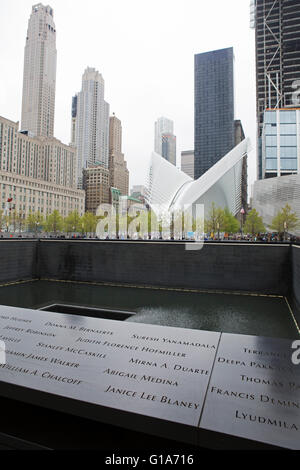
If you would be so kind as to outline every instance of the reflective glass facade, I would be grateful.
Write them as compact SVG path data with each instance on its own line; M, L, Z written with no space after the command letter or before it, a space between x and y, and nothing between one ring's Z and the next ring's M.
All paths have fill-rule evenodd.
M177 137L172 134L163 134L162 137L162 157L164 158L171 163L176 166L176 138Z
M195 180L203 174L230 151L234 146L234 83L233 60L233 48L224 49L195 55Z
M263 176L264 178L281 176L282 175L299 172L300 152L300 110L292 109L282 109L278 110L269 110L265 111L264 115L263 136L262 134Z

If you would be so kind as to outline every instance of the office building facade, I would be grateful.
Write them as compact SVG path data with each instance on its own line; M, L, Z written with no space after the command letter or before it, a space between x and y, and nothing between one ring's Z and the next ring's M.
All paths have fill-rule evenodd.
M300 109L285 108L283 109L266 110L263 117L262 138L262 178L269 178L283 176L300 173Z
M194 179L194 152L193 150L191 151L183 151L181 154L181 170L193 179Z
M100 165L96 165L83 169L83 188L85 192L85 208L86 212L91 212L96 214L98 206L105 203L110 203L110 175L109 170Z
M76 144L76 127L77 109L78 95L76 95L72 97L72 102L71 121L71 144L75 146Z
M120 191L121 195L127 196L129 192L129 172L127 167L127 163L124 158L124 154L122 152L122 128L121 121L114 115L110 117L109 126L109 162L110 178L111 186L116 189Z
M54 131L55 97L56 81L56 65L57 61L56 40L56 29L53 17L53 9L49 6L44 6L40 3L32 7L32 12L29 20L26 41L24 59L23 87L21 129L33 136L53 137Z
M107 169L109 165L109 105L104 99L104 80L101 74L93 68L88 67L85 71L82 78L82 89L77 95L77 101L75 106L75 96L72 104L72 125L75 118L76 119L75 132L75 143L77 150L77 173L78 187L82 189L82 171L89 166L100 165ZM76 117L73 116L76 112Z
M4 213L7 206L7 201L10 200L9 208L24 220L27 218L30 213L39 213L44 216L50 215L55 209L64 217L68 216L71 212L77 211L81 217L85 211L85 193L76 189L70 188L29 177L23 176L0 170L0 210Z
M109 124L109 151L110 155L117 152L121 153L122 151L122 125L120 119L119 119L113 114L114 115L110 117Z
M18 131L19 123L0 117L0 210L4 209L8 198L12 198L12 209L22 212L24 219L31 212L40 212L45 215L49 214L55 209L60 210L63 216L68 215L70 211L77 210L83 215L85 198L84 191L76 190L76 153L75 149L64 144L53 137L33 137Z
M146 202L147 190L146 186L142 185L134 185L131 190L130 195L134 198L140 200L144 205Z
M194 177L197 179L229 152L234 146L234 63L233 48L223 49L195 55L195 133L194 131L195 141L194 151L195 157L195 172Z
M300 56L300 0L251 0L251 27L255 29L256 55L256 80L257 90L256 94L258 139L257 146L257 179L265 178L266 170L263 152L267 144L263 141L266 130L264 120L266 110L300 107L300 76L299 72Z

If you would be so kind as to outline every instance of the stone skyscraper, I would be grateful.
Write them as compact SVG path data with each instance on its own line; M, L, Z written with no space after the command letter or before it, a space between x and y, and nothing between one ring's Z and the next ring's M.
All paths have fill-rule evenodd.
M120 191L123 196L128 195L129 189L129 172L127 168L127 164L124 158L124 154L122 152L122 128L121 121L114 115L110 117L109 132L109 159L110 177L111 187Z
M195 55L195 145L194 149L195 155L195 180L201 176L231 150L234 146L234 101L233 48L223 49Z
M78 187L82 188L82 170L90 166L100 165L107 169L109 165L109 105L104 99L104 80L101 74L93 68L88 67L85 71L82 78L82 90L77 94L76 112L74 106L74 99L73 103L72 121L76 118L75 138L75 142L77 149L77 159Z
M56 30L53 18L53 9L49 6L45 6L40 3L33 6L31 15L29 20L26 41L24 59L23 91L22 108L21 129L34 136L52 137L54 132L55 95L56 81L56 65L57 61L56 40Z
M77 185L76 173L76 151L74 147L67 146L53 136L54 121L56 67L56 31L53 19L53 11L51 7L39 4L32 6L32 12L29 20L25 51L22 114L22 128L19 132L19 122L14 122L0 116L0 175L0 185L3 190L0 195L0 209L4 209L9 198L11 202L11 208L24 222L29 215L38 212L44 216L51 214L54 210L58 210L63 217L76 210L83 216L85 203L85 193L76 189Z
M122 128L121 121L113 114L114 115L110 117L109 132L109 151L110 155L117 152L122 152Z

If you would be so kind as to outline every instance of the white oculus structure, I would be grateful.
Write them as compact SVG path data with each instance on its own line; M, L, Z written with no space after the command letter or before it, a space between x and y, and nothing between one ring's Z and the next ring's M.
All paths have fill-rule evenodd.
M164 212L166 209L170 212L186 209L197 204L204 204L204 214L207 215L213 202L218 206L223 208L227 207L234 215L238 214L242 206L242 180L243 158L250 152L251 148L250 139L248 138L240 143L227 154L198 179L194 180L189 176L173 165L156 153L152 153L148 181L147 203L156 214L159 210L159 206L164 206Z

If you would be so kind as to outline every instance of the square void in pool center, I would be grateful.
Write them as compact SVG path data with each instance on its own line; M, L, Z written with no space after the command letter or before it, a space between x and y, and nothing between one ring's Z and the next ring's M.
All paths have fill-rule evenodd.
M104 318L183 328L230 333L285 338L298 338L298 333L296 325L286 300L282 297L245 295L195 292L175 289L170 289L115 286L97 284L49 281L31 281L12 285L0 286L0 304L11 306L36 309L46 309L68 314L75 313L86 316L98 316Z

